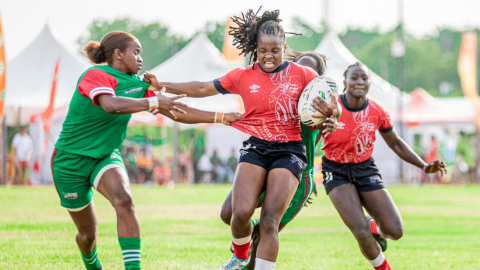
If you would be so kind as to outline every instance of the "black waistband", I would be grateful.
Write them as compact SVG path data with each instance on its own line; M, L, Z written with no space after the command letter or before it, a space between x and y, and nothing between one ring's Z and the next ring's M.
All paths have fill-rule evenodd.
M301 141L291 141L284 143L283 143L276 141L269 141L265 140L252 136L247 140L250 140L256 143L261 144L272 146L273 145L281 145L294 144L298 144L303 142Z

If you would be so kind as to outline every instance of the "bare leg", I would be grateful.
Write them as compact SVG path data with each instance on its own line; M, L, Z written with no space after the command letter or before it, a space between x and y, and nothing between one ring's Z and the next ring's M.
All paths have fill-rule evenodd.
M352 185L346 183L335 188L329 192L329 196L340 216L344 222L354 235L364 256L369 260L375 259L381 252L380 246L376 243L373 237L368 223L364 215L360 198L356 188Z
M86 208L81 210L82 211L74 212L69 211L69 213L76 226L78 230L76 237L76 242L80 250L84 254L91 254L96 244L97 230L97 220L93 202L91 202Z
M389 193L386 189L382 189L369 192L360 192L360 196L363 204L368 213L375 219L375 221L380 228L382 236L389 238L393 240L397 240L401 238L403 234L403 224L401 216L394 202Z
M255 227L253 234L253 239L251 249L251 258L249 262L246 266L248 269L252 269L253 270L255 267L255 262L256 254L259 242L261 237L260 235L260 231L258 226ZM280 223L279 229L279 233L281 231L286 227L287 223Z
M264 202L262 206L260 228L261 238L258 246L257 257L268 261L275 262L277 258L279 247L278 230L282 216L283 216L295 193L298 186L299 182L295 175L288 170L282 168L278 168L270 171L267 178L266 191Z
M112 168L106 171L102 176L97 187L97 190L110 201L116 212L117 216L117 230L119 238L128 237L140 238L140 228L138 219L135 212L134 205L127 173L121 168Z
M220 217L225 224L230 225L232 214L232 191L230 191L225 200L222 206ZM260 208L264 202L259 198L257 202L257 204L256 208Z
M250 219L253 215L258 199L263 191L267 174L266 170L256 165L244 162L239 164L235 178L232 191L232 210L231 227L233 238L242 238L250 236L253 230L253 226Z

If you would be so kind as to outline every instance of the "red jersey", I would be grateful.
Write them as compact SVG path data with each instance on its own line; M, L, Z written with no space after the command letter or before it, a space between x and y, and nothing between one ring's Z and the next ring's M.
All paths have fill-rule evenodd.
M266 73L258 63L254 63L254 68L250 66L246 68L238 68L231 71L222 78L214 80L214 85L219 92L223 94L237 94L241 96L245 107L245 112L243 115L243 119L233 122L232 126L241 131L260 139L270 141L277 141L283 143L291 141L301 141L301 135L300 120L297 110L298 103L301 93L308 83L318 76L316 72L307 67L301 66L291 62L285 61L273 72Z
M375 102L367 99L365 105L360 108L354 109L348 107L344 95L339 95L339 102L342 107L342 114L338 121L338 127L336 131L326 136L323 134L324 146L322 149L326 158L337 163L360 163L370 158L373 151L375 139L375 131L378 130L381 132L389 132L393 129L389 113L382 107Z

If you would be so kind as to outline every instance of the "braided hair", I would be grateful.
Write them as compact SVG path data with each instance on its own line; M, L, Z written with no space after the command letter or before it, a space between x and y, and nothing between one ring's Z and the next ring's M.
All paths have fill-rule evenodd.
M246 14L242 13L242 17L236 16L232 17L233 22L239 26L237 27L230 27L229 34L234 37L234 44L241 52L240 54L246 55L251 53L249 63L255 63L257 60L257 41L260 33L270 35L275 35L280 37L285 41L285 32L280 23L282 21L279 17L279 10L269 11L265 11L262 16L257 16L260 9L256 13L250 8Z
M311 58L315 59L317 64L315 68L314 69L319 75L323 75L326 69L326 56L312 51L302 52L298 52L292 49L288 48L285 55L285 59L290 60L288 61L296 62L301 58L305 56L311 57Z
M362 63L358 61L353 64L349 65L346 69L343 74L345 82L347 79L347 74L350 68L354 67L358 67L362 66L366 68L370 73L370 71L365 64ZM345 85L343 91L346 92L346 87Z

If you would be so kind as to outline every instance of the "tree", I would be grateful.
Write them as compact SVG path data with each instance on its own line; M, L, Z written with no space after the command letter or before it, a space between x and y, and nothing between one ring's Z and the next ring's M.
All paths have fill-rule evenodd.
M114 31L124 31L132 34L139 39L142 45L142 56L144 61L143 70L148 70L158 65L169 58L174 54L185 46L189 41L189 39L170 33L168 27L157 22L145 24L130 18L120 18L112 21L102 20L94 20L88 28L88 34L77 39L79 50L82 50L86 43L90 40L101 41L101 38L108 33Z
M324 35L323 31L317 30L300 19L301 18L296 17L293 20L293 28L294 32L301 34L303 35L299 36L291 36L287 34L287 43L293 50L300 51L313 51L317 47Z

